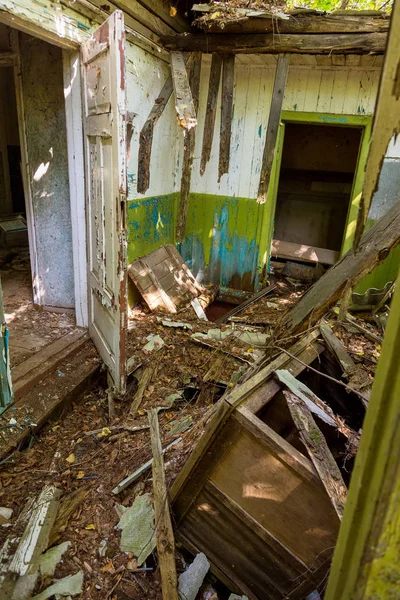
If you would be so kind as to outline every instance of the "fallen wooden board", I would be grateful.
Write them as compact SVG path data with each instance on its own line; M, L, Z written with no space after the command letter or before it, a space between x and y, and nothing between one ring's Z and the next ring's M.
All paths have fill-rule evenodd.
M205 172L206 166L210 158L214 132L218 95L220 83L222 64L222 55L218 53L212 54L212 59L209 80L207 103L204 126L201 158L200 165L200 173L202 176Z
M300 436L330 498L339 518L342 519L345 504L347 496L347 489L339 469L331 453L324 436L318 427L310 411L301 399L291 392L283 391L285 396L294 422L299 432Z
M48 373L46 377L38 383L13 405L17 410L13 411L9 408L0 416L0 426L7 425L11 416L16 419L23 429L16 428L0 430L0 460L15 448L27 437L31 434L31 428L36 433L40 428L57 410L73 401L79 401L83 394L95 384L100 379L101 362L91 341L88 341L73 357L69 357L59 365L59 372L55 371Z
M138 410L143 399L144 394L148 386L155 371L155 366L150 366L143 369L139 381L138 388L133 399L129 412L129 417L136 418L137 409Z
M161 443L157 409L154 408L149 411L148 416L150 428L152 450L153 454L152 472L153 476L153 495L155 519L156 542L157 546L158 564L160 569L163 600L178 600L177 579L175 560L175 543L170 512L166 481L162 447Z
M53 370L65 359L79 351L90 338L86 330L75 329L75 330L50 344L29 358L12 370L12 375L14 394L14 399L18 400L49 372Z
M277 339L285 338L304 330L318 322L325 314L341 297L346 287L350 284L354 287L369 273L387 257L390 251L400 244L400 201L379 220L363 235L361 242L356 252L349 251L316 282L301 298L292 308L287 311L277 326L274 334Z
M173 313L186 306L195 298L204 292L203 286L198 284L173 244L167 244L145 256L136 260L128 266L128 273L152 312L158 309Z
M241 312L246 308L266 295L270 293L276 289L276 284L273 284L266 287L255 294L231 310L215 321L216 324L224 323L231 317Z
M271 250L271 255L283 258L295 259L308 262L317 263L321 263L331 265L335 264L340 257L340 253L332 250L310 246L303 244L298 244L281 240L273 239Z

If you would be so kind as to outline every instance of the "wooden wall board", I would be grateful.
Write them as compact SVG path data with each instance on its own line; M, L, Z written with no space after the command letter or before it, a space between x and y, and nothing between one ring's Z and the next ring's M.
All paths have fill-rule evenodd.
M187 305L204 291L202 286L198 284L175 247L171 244L167 244L145 256L136 260L127 267L129 276L138 289L151 310L161 309L174 314L180 309Z

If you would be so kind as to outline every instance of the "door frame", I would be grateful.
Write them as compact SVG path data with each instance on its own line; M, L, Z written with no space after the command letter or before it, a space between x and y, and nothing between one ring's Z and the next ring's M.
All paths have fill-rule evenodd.
M357 161L353 181L340 256L346 253L351 247L354 234L364 178L365 168L370 142L372 123L372 116L360 115L298 112L293 111L282 111L271 174L271 178L259 233L260 246L259 261L259 271L262 273L258 287L262 287L265 282L269 268L271 246L273 237L274 223L282 157L286 123L292 123L328 125L333 125L345 127L357 127L362 129Z

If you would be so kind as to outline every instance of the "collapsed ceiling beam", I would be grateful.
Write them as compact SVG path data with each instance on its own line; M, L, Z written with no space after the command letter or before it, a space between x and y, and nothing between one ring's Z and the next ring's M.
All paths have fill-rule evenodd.
M161 41L168 50L179 50L188 52L199 51L205 53L262 53L277 54L284 53L307 54L330 54L334 53L347 54L364 54L371 53L382 54L385 50L387 38L387 33L375 33L355 34L351 33L335 34L275 34L271 33L265 34L208 34L204 33L182 34L171 36L161 36Z

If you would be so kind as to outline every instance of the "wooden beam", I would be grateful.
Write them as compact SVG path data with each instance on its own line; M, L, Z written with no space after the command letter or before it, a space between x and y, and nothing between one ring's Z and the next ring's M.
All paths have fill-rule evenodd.
M173 84L175 95L175 106L179 125L186 130L189 130L197 125L196 112L194 105L183 54L179 51L172 51L170 56L171 60L171 68Z
M372 53L383 54L386 46L387 33L380 33L350 34L346 33L338 34L275 34L271 33L265 34L226 34L222 35L213 33L209 34L198 33L192 34L181 34L174 36L161 36L161 40L167 49L171 50L192 51L200 51L204 53L259 53L280 54L284 53L307 54L367 54Z
M213 54L212 57L207 103L204 126L202 151L200 165L200 174L203 175L207 164L210 158L213 138L217 104L220 81L222 62L222 54Z
M138 0L140 4L147 8L152 13L162 20L168 25L176 31L182 32L189 31L190 27L189 21L181 15L179 7L176 12L170 10L174 4L180 4L175 2L173 3L168 0Z
M192 128L187 131L185 136L180 195L179 206L178 210L176 230L176 242L182 242L185 236L191 180L192 167L194 155L196 134L196 128ZM196 116L198 111L199 95L201 68L201 62L202 58L201 53L196 53L191 66L190 77L190 85L192 93L194 107Z
M148 414L150 429L153 458L152 470L153 478L153 494L155 517L155 526L158 558L158 562L160 569L162 588L162 594L163 600L178 600L177 579L175 560L175 543L169 506L162 447L161 443L158 418L158 412L156 408L151 408Z
M315 263L317 262L325 264L332 265L336 263L340 256L340 253L336 251L310 246L303 244L298 244L280 240L272 239L271 255L279 257L305 261Z
M344 290L349 283L354 287L369 273L387 257L391 250L398 246L400 242L400 200L394 207L371 227L363 236L356 253L351 250L344 255L341 260L334 265L322 276L282 318L277 327L274 335L279 338L297 333L318 322L321 317L340 299Z
M377 100L373 123L370 147L366 167L363 189L360 201L359 210L353 243L353 247L357 248L365 227L372 199L378 187L382 164L385 157L390 140L400 132L400 61L399 52L386 53ZM389 37L388 47L400 47L400 28L395 26L392 18ZM393 115L393 118L388 119L388 115Z
M288 55L280 55L278 59L275 76L267 129L262 161L257 201L258 203L263 204L266 202L271 173L281 116L282 107L290 60Z
M234 81L234 66L235 58L234 54L228 54L223 56L222 76L221 118L220 130L219 166L218 171L218 183L221 177L229 171L231 134L233 101Z
M334 458L331 453L324 436L318 427L310 411L304 403L294 394L288 391L284 391L288 406L294 422L299 432L300 437L306 448L311 460L317 471L332 503L340 519L342 519L345 504L347 496L347 489L340 471Z

